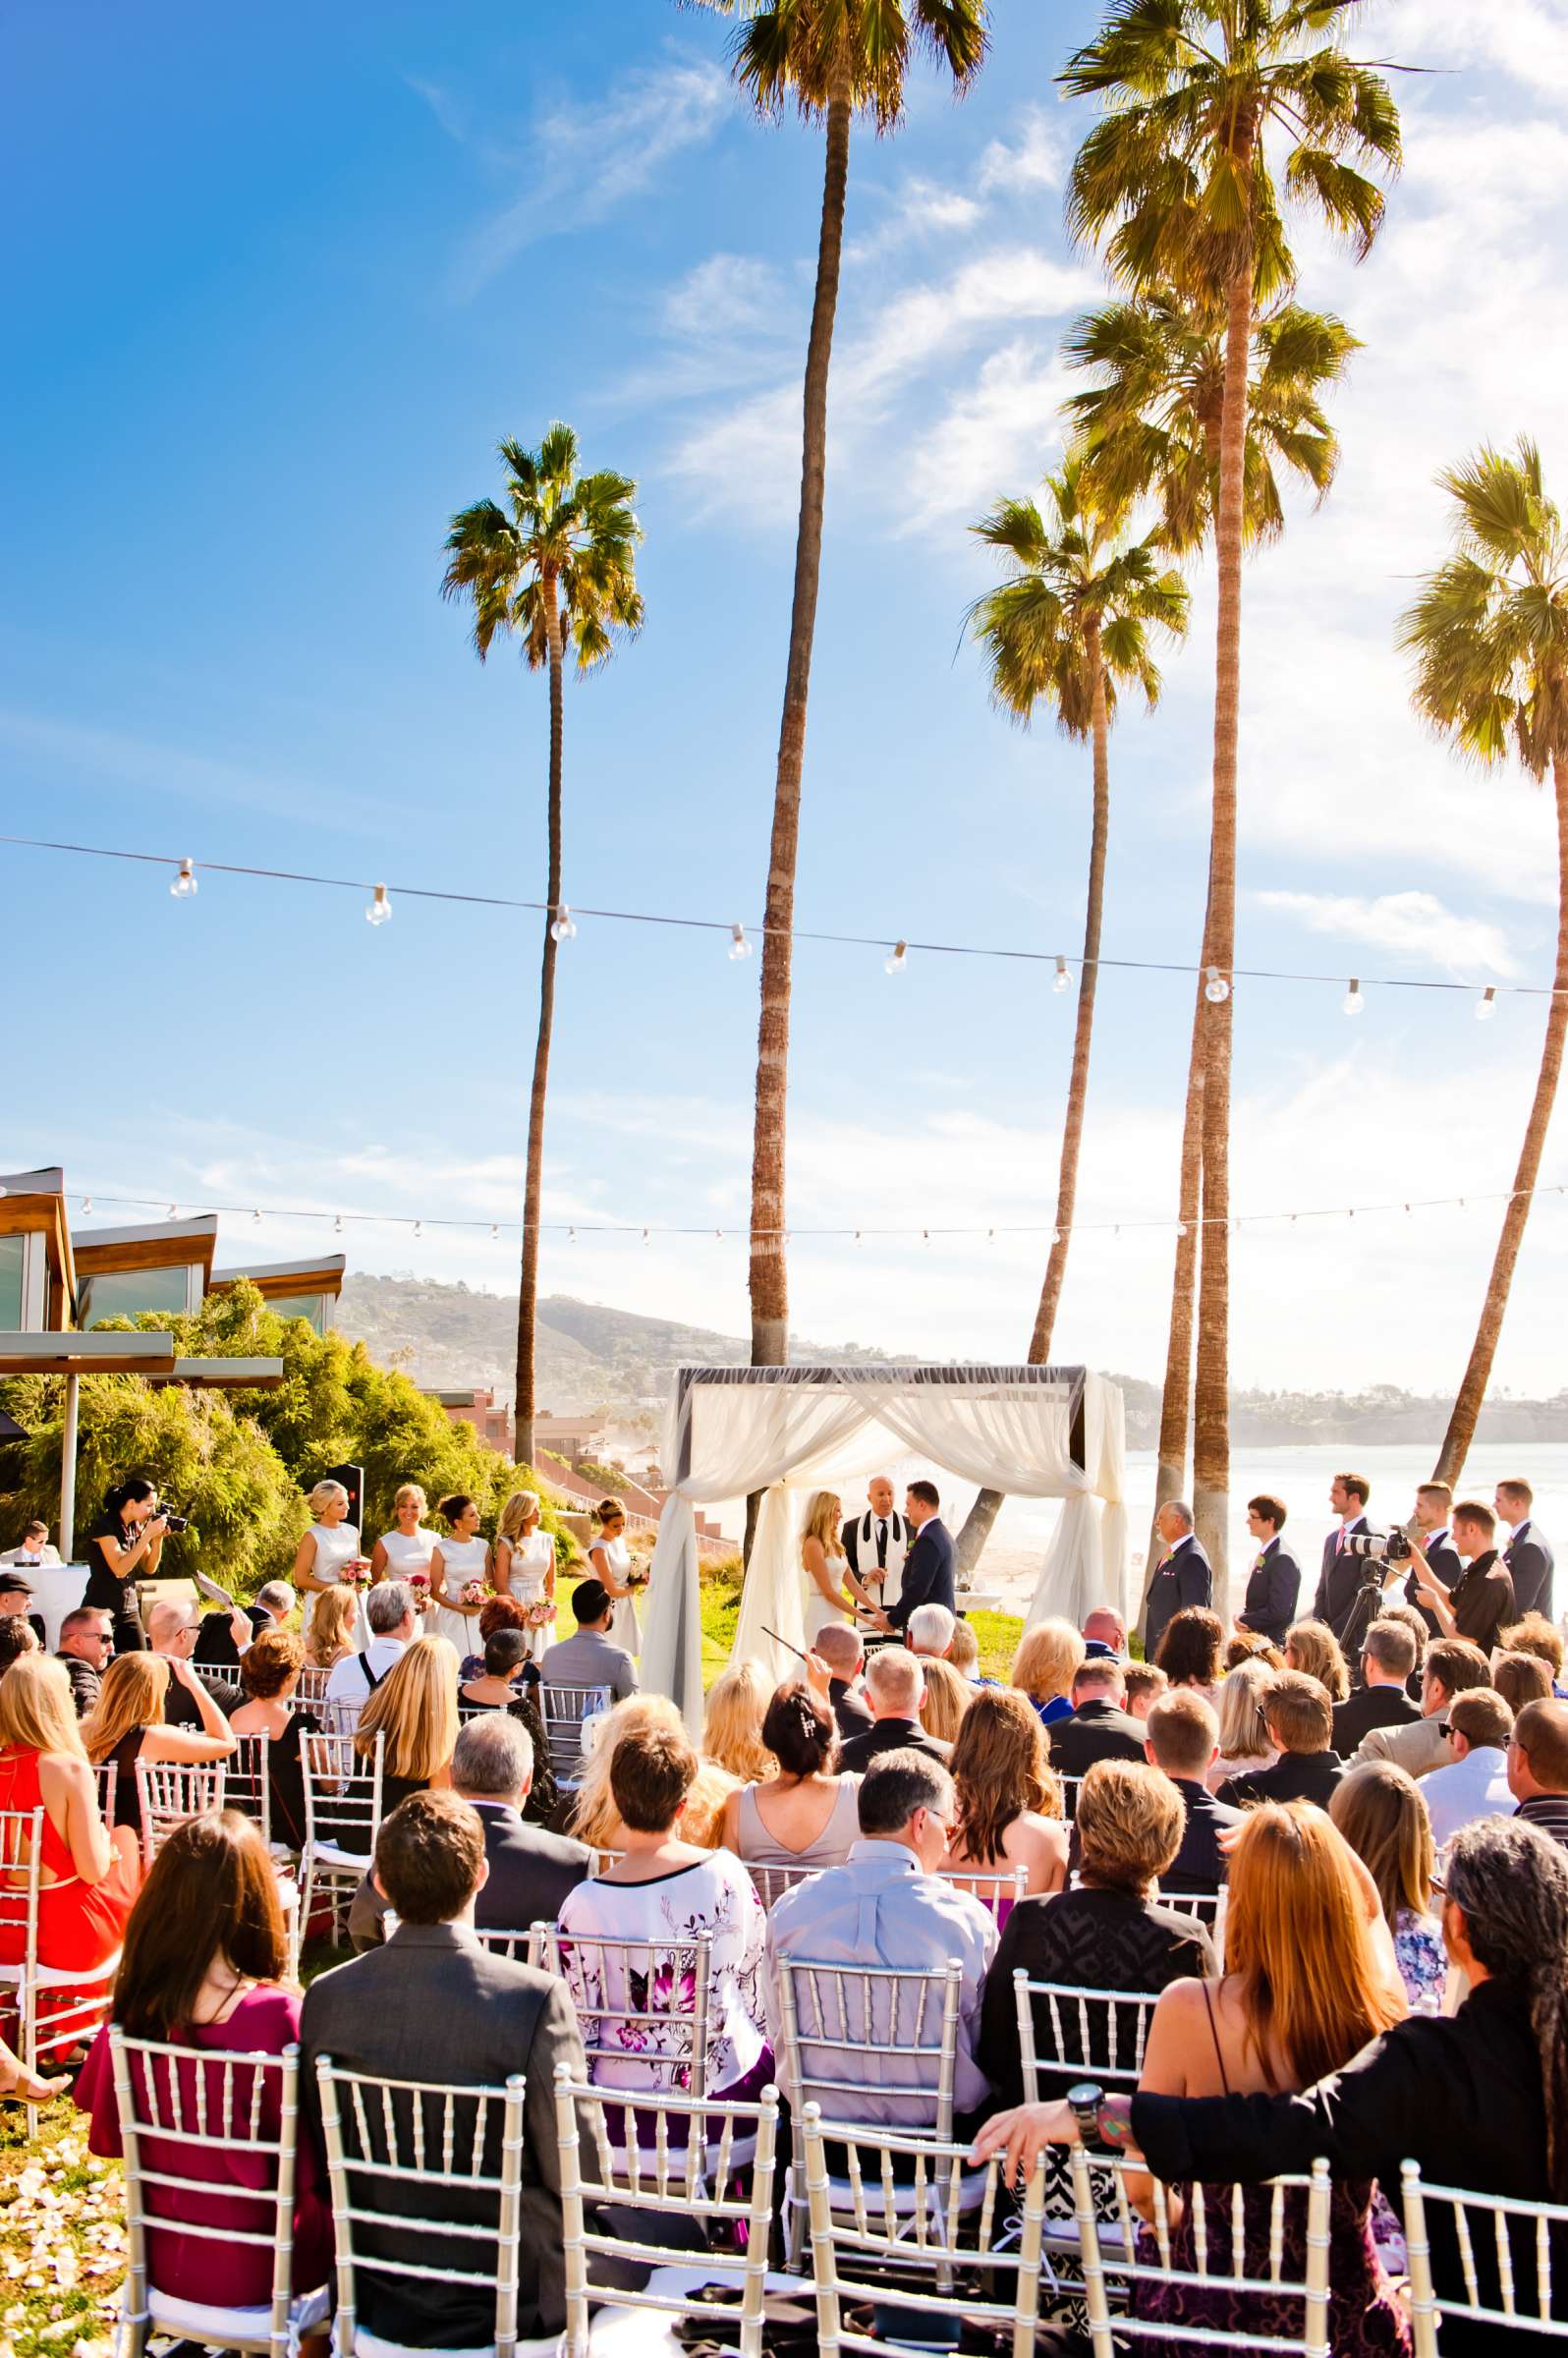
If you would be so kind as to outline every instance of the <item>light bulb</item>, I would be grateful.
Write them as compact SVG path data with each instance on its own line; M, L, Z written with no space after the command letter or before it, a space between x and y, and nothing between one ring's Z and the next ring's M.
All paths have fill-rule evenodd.
M1207 969L1207 978L1204 988L1205 1001L1215 1004L1222 1004L1230 995L1230 983L1217 968L1211 967Z
M376 883L373 888L373 896L364 913L366 922L373 926L382 926L391 919L394 912L384 883Z
M197 881L194 873L192 860L187 858L182 860L179 871L170 884L169 889L172 896L178 898L193 898L198 890Z
M578 930L569 906L563 902L559 904L549 928L551 936L557 943L575 938Z
M1364 1012L1366 1002L1360 986L1359 979L1353 977L1350 981L1349 987L1342 1003L1342 1012L1348 1017L1358 1017Z
M262 1224L262 1211L258 1208L253 1208L252 1216L253 1226Z
M173 1220L178 1218L179 1207L177 1204L171 1202L168 1207L167 1218Z
M1189 1233L1188 1224L1184 1221L1178 1221L1176 1229L1177 1238L1186 1238Z
M1487 986L1475 1010L1476 1021L1490 1021L1496 1013L1496 994L1494 986Z
M645 1226L643 1230L643 1241L644 1246L648 1245L650 1238L650 1230Z
M569 1227L569 1243L575 1244L577 1240L577 1232L575 1226Z
M994 1243L995 1239L995 1232L994 1228L987 1229L987 1242Z
M82 1211L84 1215L90 1215L93 1207L91 1195L87 1195L83 1199Z
M422 1221L417 1218L413 1226L413 1236L416 1241L422 1237Z
M1062 1233L1059 1228L1053 1230L1051 1239L1053 1247L1062 1245L1063 1240Z
M923 1229L922 1234L923 1242L927 1245L929 1244L929 1230Z
M333 1234L342 1236L343 1231L343 1220L341 1214L335 1217L334 1221Z
M907 964L907 943L900 939L884 961L884 971L890 976L900 975L905 972Z
M862 1232L858 1230L854 1232L854 1244L859 1248L863 1242Z
M490 1232L491 1241L498 1241L499 1237L499 1228L498 1223L491 1223Z
M1064 993L1071 987L1072 976L1065 957L1057 956L1056 969L1051 985L1053 992Z
M743 925L737 922L732 926L732 937L728 952L729 959L733 962L746 961L752 954L752 946Z

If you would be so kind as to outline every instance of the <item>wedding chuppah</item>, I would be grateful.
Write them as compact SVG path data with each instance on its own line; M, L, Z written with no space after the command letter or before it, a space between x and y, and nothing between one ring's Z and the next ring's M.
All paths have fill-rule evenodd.
M911 1450L960 1480L1015 1495L1065 1501L1025 1624L1058 1613L1078 1626L1096 1604L1127 1608L1127 1522L1124 1503L1125 1424L1122 1391L1108 1379L1081 1367L874 1365L678 1369L663 1461L668 1488L652 1561L642 1658L642 1685L672 1697L693 1728L700 1725L703 1695L696 1507L763 1491L736 1634L734 1658L758 1658L782 1680L806 1636L797 1510L801 1493L864 1481Z

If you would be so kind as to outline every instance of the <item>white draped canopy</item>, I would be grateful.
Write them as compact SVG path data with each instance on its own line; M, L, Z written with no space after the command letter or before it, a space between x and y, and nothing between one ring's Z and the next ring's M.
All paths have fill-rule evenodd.
M1097 1604L1126 1609L1127 1525L1123 1501L1124 1409L1119 1387L1082 1368L870 1366L679 1370L663 1465L669 1484L651 1569L641 1667L644 1688L671 1695L695 1731L703 1711L696 1506L764 1491L743 1596L735 1649L786 1676L804 1637L804 1593L793 1493L854 1481L912 1451L961 1479L1016 1495L1066 1501L1026 1617L1029 1624L1057 1612L1078 1623Z

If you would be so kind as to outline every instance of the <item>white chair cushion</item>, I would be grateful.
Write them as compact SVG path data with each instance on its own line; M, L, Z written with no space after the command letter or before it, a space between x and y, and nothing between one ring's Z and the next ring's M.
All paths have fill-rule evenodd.
M354 2336L355 2358L435 2358L432 2352L396 2342L370 2332L361 2325L357 2325ZM515 2358L561 2358L564 2336L551 2335L518 2340L514 2345ZM492 2344L481 2347L440 2351L439 2358L497 2358ZM332 2347L335 2358L339 2348L334 2326Z
M39 1989L53 1989L75 1987L90 1988L111 1979L118 1970L121 1952L117 1951L94 1968L37 1966L33 1985Z
M318 1841L310 1854L311 1865L334 1867L368 1872L371 1863L370 1854L352 1852L327 1841ZM356 2341L358 2345L362 2337L357 2330Z
M270 2338L270 2306L226 2307L196 2303L149 2287L148 2306L153 2324L214 2346L264 2343ZM296 2297L290 2308L291 2334L303 2334L320 2327L326 2317L331 2301L325 2287L312 2293Z

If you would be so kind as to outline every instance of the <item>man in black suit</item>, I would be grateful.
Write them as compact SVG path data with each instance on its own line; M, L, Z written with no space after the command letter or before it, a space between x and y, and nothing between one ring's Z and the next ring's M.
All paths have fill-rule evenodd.
M1283 1502L1272 1494L1261 1494L1249 1501L1247 1520L1249 1531L1259 1543L1259 1552L1252 1567L1241 1612L1236 1617L1237 1628L1266 1639L1282 1650L1287 1632L1296 1615L1301 1577L1299 1564L1280 1539L1287 1511Z
M1123 1664L1112 1656L1087 1656L1074 1677L1071 1693L1073 1713L1050 1724L1046 1730L1051 1768L1060 1775L1082 1777L1095 1762L1108 1759L1144 1761L1146 1725L1124 1710L1125 1680Z
M554 1922L566 1893L592 1873L592 1854L584 1844L524 1822L522 1812L532 1789L534 1767L533 1746L527 1729L506 1711L493 1711L470 1720L460 1732L451 1762L452 1788L479 1816L489 1873L476 1904L475 1923L481 1930L526 1932L536 1921ZM371 1875L365 1878L350 1906L349 1929L355 1949L362 1952L382 1942L389 1902Z
M1370 1481L1363 1475L1348 1473L1333 1476L1330 1488L1330 1504L1341 1521L1324 1542L1320 1575L1312 1607L1312 1617L1325 1622L1339 1639L1344 1636L1368 1579L1379 1580L1379 1564L1350 1550L1347 1543L1354 1537L1371 1535L1372 1529L1364 1510L1370 1497Z
M189 1664L213 1703L227 1718L244 1702L244 1690L236 1683L195 1671L194 1651L202 1621L197 1609L168 1596L153 1602L146 1616L146 1633L149 1651L172 1663L179 1660ZM203 1723L196 1697L171 1670L162 1715L167 1725L201 1730ZM244 1618L249 1643L249 1620Z
M1502 1552L1502 1563L1513 1582L1517 1617L1536 1610L1549 1621L1553 1619L1554 1553L1546 1537L1532 1523L1533 1491L1529 1483L1516 1479L1497 1484L1493 1505L1498 1519L1511 1525L1511 1538Z
M1158 1509L1154 1525L1168 1551L1150 1580L1145 1616L1145 1657L1153 1662L1165 1627L1177 1611L1191 1606L1210 1607L1212 1600L1212 1571L1205 1553L1196 1538L1192 1508L1185 1502L1173 1499Z
M1218 1799L1231 1807L1244 1808L1265 1801L1307 1800L1324 1809L1345 1773L1345 1765L1332 1746L1332 1706L1321 1682L1304 1673L1289 1670L1279 1673L1263 1704L1270 1741L1281 1756L1271 1768L1227 1779L1219 1788Z
M1186 1820L1181 1844L1169 1869L1160 1878L1161 1892L1214 1892L1227 1881L1228 1861L1219 1836L1241 1825L1245 1813L1220 1801L1206 1789L1205 1776L1219 1755L1217 1718L1207 1700L1191 1689L1175 1689L1151 1705L1147 1725L1147 1757L1175 1786L1185 1804Z
M841 1740L868 1733L873 1723L871 1710L865 1698L861 1682L866 1660L865 1645L858 1632L846 1623L827 1622L814 1636L813 1650L828 1667L830 1704Z
M1417 1652L1414 1633L1404 1621L1381 1619L1372 1621L1365 1638L1361 1664L1362 1684L1347 1701L1332 1707L1332 1738L1334 1749L1344 1761L1349 1761L1372 1729L1408 1725L1420 1719L1421 1711L1408 1692L1408 1682L1415 1668Z
M953 1541L941 1520L939 1492L934 1485L924 1480L910 1484L906 1495L906 1517L916 1536L903 1567L900 1595L891 1607L882 1609L877 1624L885 1631L903 1633L912 1611L924 1602L937 1602L956 1614L956 1561Z
M375 1849L375 1872L400 1922L389 1942L316 1979L306 1993L300 2027L302 2128L324 2157L315 2063L324 2054L345 2069L428 2085L426 2150L440 2152L440 2098L449 2090L502 2085L512 2073L525 2075L517 2330L521 2339L557 2334L565 2326L563 2235L554 2087L555 2069L564 2063L579 2082L587 2073L575 2012L563 1982L485 1950L474 1936L475 1901L488 1875L483 1834L476 1813L453 1793L434 1790L414 1793L382 1823ZM438 2186L375 2185L377 2206L408 2214L409 2232L383 2244L376 2229L356 2230L366 2257L355 2272L358 2324L366 2333L428 2350L486 2347L495 2337L494 2288L452 2281L442 2268L493 2274L495 2251L481 2238L445 2239L418 2230L446 2223L493 2228L496 2199L464 2187L464 2156ZM500 2174L501 2107L489 2106L481 2164L485 2175ZM377 2274L377 2255L438 2271L431 2278ZM407 2096L392 2099L405 2146L411 2144ZM472 2114L458 2106L459 2131L472 2131Z
M847 1740L841 1748L840 1769L861 1774L881 1755L897 1750L912 1750L945 1763L952 1746L927 1735L918 1718L925 1688L920 1658L903 1649L886 1648L876 1653L868 1665L865 1684L874 1723L866 1731Z
M236 1608L231 1600L228 1610L203 1614L196 1640L194 1659L198 1668L237 1673L244 1648L264 1630L285 1625L298 1600L291 1583L279 1581L263 1585L252 1604ZM242 1641L239 1615L250 1624L250 1636Z

